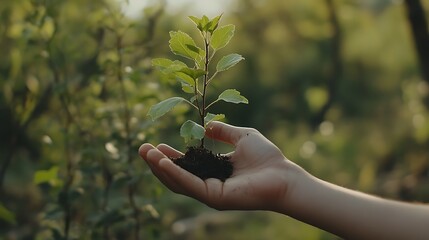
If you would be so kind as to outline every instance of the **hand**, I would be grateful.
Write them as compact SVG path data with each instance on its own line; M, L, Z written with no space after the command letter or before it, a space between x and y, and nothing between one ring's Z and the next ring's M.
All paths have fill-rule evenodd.
M226 142L235 146L235 151L229 154L234 165L233 175L224 182L216 179L208 179L204 181L174 164L168 157L178 157L182 153L164 144L160 145L156 148L149 144L143 144L139 150L140 155L145 159L154 174L172 191L192 197L216 209L259 210L269 210L281 213L323 229L347 239L425 239L429 233L427 226L429 219L429 206L420 204L411 204L383 199L359 192L346 189L319 179L309 174L295 164L286 159L278 148L255 129L237 127L218 122L212 122L207 129L206 135L214 139Z
M288 160L276 146L255 129L238 127L219 122L212 122L207 128L206 135L211 138L231 144L235 146L235 151L229 154L234 167L233 175L223 183L217 179L208 179L204 181L173 163L169 158L181 156L180 152L164 144L155 147L147 143L142 145L139 150L141 156L161 182L174 192L192 197L214 208L219 209L264 210L278 211L284 205L294 186L297 174L301 174L304 170Z

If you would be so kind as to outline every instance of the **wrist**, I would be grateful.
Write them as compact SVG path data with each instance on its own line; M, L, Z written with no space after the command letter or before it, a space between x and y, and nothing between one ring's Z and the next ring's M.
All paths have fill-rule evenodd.
M315 183L315 177L310 174L298 165L286 159L287 163L287 166L284 177L284 183L283 181L285 191L284 192L283 197L279 199L278 209L274 211L291 216L295 212L300 210L295 207L299 206L299 202L302 200L303 196L307 190L312 188Z

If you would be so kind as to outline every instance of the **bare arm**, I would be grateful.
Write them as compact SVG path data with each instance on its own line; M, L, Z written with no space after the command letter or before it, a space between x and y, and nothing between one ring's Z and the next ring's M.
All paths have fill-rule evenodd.
M389 200L384 199L344 188L321 180L307 174L297 185L298 185L290 194L289 198L280 212L330 232L347 239L427 239L429 236L429 206L420 204L413 204Z
M214 121L207 130L207 135L212 138L229 143L235 146L235 151L230 153L234 168L233 176L224 182L214 179L208 179L204 181L175 165L168 157L177 157L182 153L164 144L155 147L149 144L143 144L139 150L140 154L146 161L155 175L169 188L174 192L192 197L216 209L267 210L282 213L348 239L426 239L429 235L429 206L412 204L388 200L343 188L321 180L311 175L297 165L287 159L275 145L254 129L237 127Z

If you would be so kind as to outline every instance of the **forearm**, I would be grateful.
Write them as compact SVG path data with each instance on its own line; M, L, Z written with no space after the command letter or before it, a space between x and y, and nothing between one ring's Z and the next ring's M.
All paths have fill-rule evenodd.
M307 174L304 174L293 189L291 189L291 195L287 198L289 202L285 202L282 212L292 217L348 239L426 239L429 234L429 207L424 205L411 204L387 200L337 186L323 181Z

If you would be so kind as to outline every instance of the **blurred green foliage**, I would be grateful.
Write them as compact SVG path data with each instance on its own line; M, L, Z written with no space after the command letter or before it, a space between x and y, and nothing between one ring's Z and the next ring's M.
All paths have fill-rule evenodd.
M181 149L185 147L177 132L184 119L193 117L186 106L175 107L173 116L154 123L146 117L148 106L181 92L177 84L153 71L150 62L153 57L171 57L168 48L168 31L181 29L185 31L194 28L182 13L164 13L162 4L150 6L136 20L124 15L117 3L104 0L85 1L45 0L5 0L0 5L0 87L0 239L244 239L336 239L332 235L285 217L269 213L215 213L189 199L168 193L138 157L137 150L142 142L165 142ZM286 156L319 177L337 184L395 199L429 202L429 114L425 99L429 93L428 85L421 76L417 57L403 3L395 1L273 1L236 0L236 8L224 14L222 22L236 24L236 35L224 52L240 52L247 59L214 84L214 89L237 88L249 99L249 106L217 106L212 109L213 113L226 113L231 124L257 128L283 150ZM231 149L209 140L206 145L223 151ZM423 1L427 15L429 5Z

